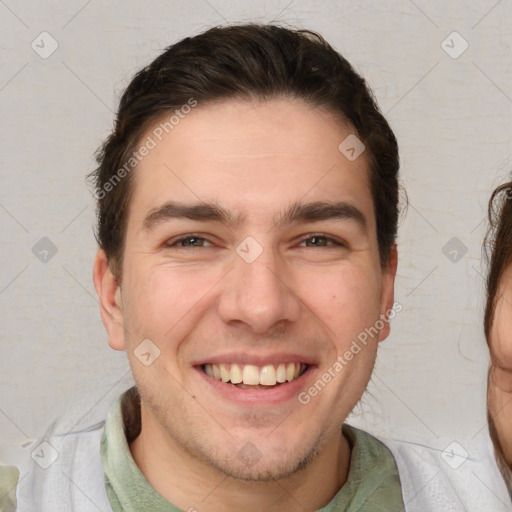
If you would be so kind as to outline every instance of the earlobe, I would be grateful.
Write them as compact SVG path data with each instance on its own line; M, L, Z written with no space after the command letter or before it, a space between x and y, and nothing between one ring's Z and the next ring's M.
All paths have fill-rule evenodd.
M107 331L109 339L109 345L116 350L125 350L124 327L123 312L120 287L110 268L104 250L99 250L95 258L93 273L94 282L100 305L100 312L103 323Z
M395 312L394 307L394 286L398 262L397 247L395 243L391 248L387 267L383 269L382 276L381 306L380 317L384 325L383 326L379 333L379 341L383 341L389 336L390 330L390 321Z

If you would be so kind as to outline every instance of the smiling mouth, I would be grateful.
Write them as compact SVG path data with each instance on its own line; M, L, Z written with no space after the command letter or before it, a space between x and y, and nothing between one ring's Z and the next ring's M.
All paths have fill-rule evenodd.
M230 383L240 388L247 389L269 389L294 380L300 377L307 370L308 365L304 363L283 363L276 365L271 364L262 366L237 364L222 364L205 364L201 367L206 374L215 379L226 383Z

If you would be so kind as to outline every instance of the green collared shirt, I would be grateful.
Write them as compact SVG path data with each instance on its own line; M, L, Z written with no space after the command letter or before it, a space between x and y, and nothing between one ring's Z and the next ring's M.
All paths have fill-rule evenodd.
M101 453L107 492L114 512L138 512L142 510L150 510L154 512L180 512L180 509L169 502L150 485L132 458L126 432L132 431L128 438L133 439L133 430L137 431L138 418L130 417L128 411L135 411L134 402L138 398L134 387L123 394L112 408L107 419L101 442ZM377 511L382 512L399 512L405 510L397 467L394 458L385 445L370 435L348 425L343 425L343 432L351 446L351 462L347 481L330 502L318 512L334 512L338 511L357 512Z

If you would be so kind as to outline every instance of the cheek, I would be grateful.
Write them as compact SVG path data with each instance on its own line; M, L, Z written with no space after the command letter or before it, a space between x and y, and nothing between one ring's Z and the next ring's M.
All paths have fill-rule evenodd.
M187 326L201 310L201 299L211 286L209 281L202 273L190 271L180 272L161 266L161 267L140 271L137 276L131 273L131 280L126 283L124 302L127 328L139 335L160 341L166 340L166 344Z
M347 391L356 400L348 405L354 406L369 380L376 356L378 332L375 327L380 315L380 307L378 281L368 267L359 269L353 266L346 269L341 268L336 271L331 270L322 275L318 273L304 281L301 298L306 305L305 312L313 311L316 325L320 325L326 336L326 343L323 348L326 352L326 367L331 369L339 378L335 379L336 384L331 389L334 397L344 408L347 404Z
M368 269L360 269L352 267L323 273L311 273L304 280L304 285L301 298L317 312L327 323L334 332L347 331L354 334L375 322L379 315L380 307L378 282L372 276L372 272Z
M512 306L503 300L496 306L495 315L490 337L490 345L492 354L499 365L512 370Z

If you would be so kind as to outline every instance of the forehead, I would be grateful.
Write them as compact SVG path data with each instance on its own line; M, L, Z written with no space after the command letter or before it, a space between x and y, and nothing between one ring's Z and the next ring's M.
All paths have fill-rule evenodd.
M369 185L368 166L364 153L358 158L350 159L338 148L348 137L355 138L354 131L349 124L343 124L328 112L308 105L298 100L277 99L257 102L233 100L197 106L173 125L165 124L170 115L165 115L147 130L139 143L153 146L135 169L131 209L142 213L170 200L216 202L240 215L248 211L254 216L263 218L266 213L273 216L282 205L303 199L309 201L322 200L354 202L371 217L373 204Z

